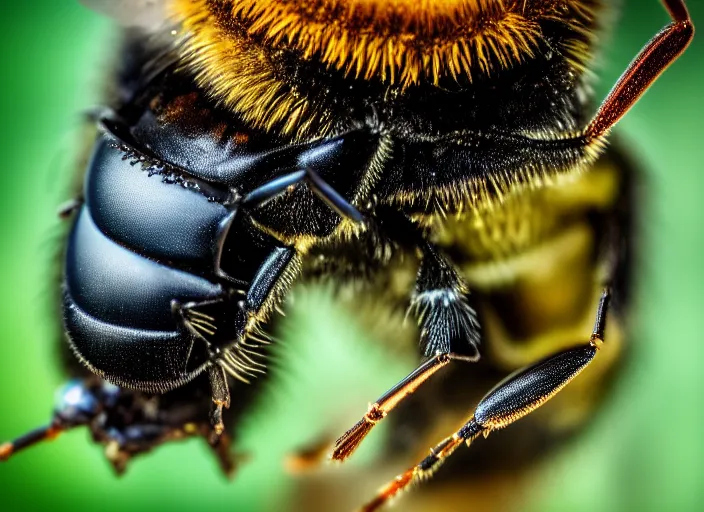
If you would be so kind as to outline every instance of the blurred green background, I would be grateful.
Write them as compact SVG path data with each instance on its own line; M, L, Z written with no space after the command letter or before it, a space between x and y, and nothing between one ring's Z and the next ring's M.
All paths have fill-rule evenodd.
M704 301L704 37L699 37L678 63L666 73L618 127L646 165L648 202L643 212L645 231L635 310L633 363L607 410L580 441L539 470L543 474L526 507L532 510L700 510L704 505L704 450L702 409L704 346L700 324ZM49 420L54 391L64 378L57 364L49 295L53 285L51 255L60 230L55 211L68 198L81 124L80 111L96 104L103 74L110 67L111 23L67 0L36 0L32 2L2 2L0 110L0 153L3 165L0 204L0 440L9 439ZM0 510L58 510L78 508L112 510L187 510L220 507L237 510L283 510L289 482L280 466L283 452L316 435L313 402L324 408L347 400L359 407L401 376L413 365L411 360L388 361L358 340L365 335L319 291L300 294L289 317L290 332L305 332L306 336L286 336L274 365L281 368L264 399L242 427L240 448L254 455L234 482L225 481L200 440L171 446L135 462L123 479L116 479L98 448L90 443L84 430L68 433L56 442L39 446L0 467ZM629 0L604 55L598 90L603 95L638 49L668 18L656 1ZM695 22L704 20L704 4L697 0L688 2Z

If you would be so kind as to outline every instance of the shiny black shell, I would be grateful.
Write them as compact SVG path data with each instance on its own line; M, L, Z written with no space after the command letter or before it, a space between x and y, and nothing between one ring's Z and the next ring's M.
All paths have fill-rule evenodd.
M356 132L306 144L271 146L237 144L204 131L195 137L155 118L148 109L132 124L105 118L84 178L84 202L76 216L67 245L64 276L64 322L72 350L91 371L117 385L161 393L190 381L246 335L247 320L259 314L295 255L294 248L263 230L240 204L241 197L282 173L301 168L317 169L322 176L343 176L334 184L346 194L352 194L359 186L357 178L376 146L372 133ZM304 207L279 219L280 231L321 238L330 234L341 220L301 185L292 192L311 202L312 208ZM206 314L213 332L194 329L188 318L189 310Z

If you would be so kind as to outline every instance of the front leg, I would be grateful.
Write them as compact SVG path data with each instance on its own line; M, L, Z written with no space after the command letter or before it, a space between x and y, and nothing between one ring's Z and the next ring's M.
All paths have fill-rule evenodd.
M480 357L478 346L480 341L479 326L475 312L467 302L468 291L467 286L449 261L427 242L419 240L423 256L409 310L417 319L420 329L420 347L425 361L373 403L360 421L337 439L332 455L333 459L343 461L351 455L375 425L437 372L452 361L476 362Z
M417 318L420 328L421 351L424 357L432 357L442 354L452 354L454 358L474 362L479 359L479 324L474 310L469 304L467 299L469 292L467 285L450 262L439 253L437 249L428 244L423 252L423 257L417 277L415 290L412 297L410 310Z
M362 214L327 183L310 167L284 174L254 189L235 203L219 230L219 237L214 246L215 272L223 278L248 284L247 290L238 291L238 297L182 304L172 300L172 309L189 332L206 344L212 357L207 369L211 387L212 406L211 421L213 430L209 441L215 447L224 430L223 410L230 407L230 394L227 382L227 375L246 383L257 373L264 373L265 365L257 361L259 345L266 343L259 326L276 306L299 267L300 254L295 247L287 245L262 231L266 226L256 225L251 217L252 210L283 194L292 187L303 183L336 214L352 222L363 223ZM222 266L229 239L246 246L259 247L258 268L249 276L244 277L242 269ZM236 307L234 314L227 308L234 303Z

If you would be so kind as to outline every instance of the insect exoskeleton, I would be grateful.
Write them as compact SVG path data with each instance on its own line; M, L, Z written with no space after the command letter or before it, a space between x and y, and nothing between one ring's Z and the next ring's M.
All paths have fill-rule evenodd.
M69 346L86 370L66 390L50 424L1 447L1 458L69 428L87 424L119 472L133 456L168 441L198 434L208 439L226 472L233 470L228 426L256 386L250 381L265 369L266 326L295 280L324 279L333 283L370 282L363 300L396 305L417 321L420 363L415 370L373 402L362 418L335 442L331 458L345 461L379 422L392 417L388 455L414 454L418 443L447 425L431 421L447 411L457 424L422 460L383 488L363 509L376 510L409 485L429 476L462 445L508 426L549 402L556 405L528 417L521 435L502 434L491 449L509 453L522 443L541 448L548 433L572 431L589 415L605 377L614 366L624 334L619 320L627 289L631 208L629 197L630 166L620 150L605 150L609 131L692 40L694 29L683 0L664 1L671 22L643 48L593 115L587 77L601 21L609 8L598 0L309 1L235 0L85 1L126 26L122 56L105 109L96 116L96 139L66 245L63 280L63 319ZM408 287L388 286L399 275L412 276ZM537 449L502 461L534 459ZM441 370L450 375L443 381L430 378ZM477 446L476 457L492 459Z

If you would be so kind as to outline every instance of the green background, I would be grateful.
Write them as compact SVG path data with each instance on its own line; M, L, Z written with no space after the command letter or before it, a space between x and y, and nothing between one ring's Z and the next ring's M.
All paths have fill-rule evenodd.
M633 361L616 396L582 440L540 470L542 474L527 506L530 510L698 510L704 505L704 447L702 432L704 341L700 333L704 301L704 99L704 37L700 37L620 124L619 129L646 165L647 199L643 212L644 226L633 331ZM61 230L55 214L58 205L70 197L69 185L81 127L80 111L95 104L104 72L110 68L111 23L67 0L36 0L32 2L2 2L0 109L0 284L0 441L48 421L54 391L63 380L52 342L56 334L51 320L52 252ZM242 428L240 448L255 455L233 483L222 478L202 443L195 440L163 449L134 463L126 476L118 481L84 430L68 433L55 443L44 444L0 466L0 510L58 510L79 508L177 510L220 507L237 510L283 509L275 503L285 497L286 481L281 469L281 454L316 433L307 414L349 399L358 406L406 373L412 361L388 361L359 341L364 335L318 291L299 294L289 321L289 332L306 332L305 336L286 335L274 366L282 368L266 397ZM598 90L603 95L638 49L668 19L656 1L630 0L604 53ZM700 0L689 1L693 20L704 20L704 6Z

